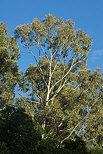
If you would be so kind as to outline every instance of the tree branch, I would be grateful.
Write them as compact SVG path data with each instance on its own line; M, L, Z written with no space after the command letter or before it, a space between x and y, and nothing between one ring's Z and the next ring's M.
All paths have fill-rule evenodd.
M58 126L58 128L62 125L65 118L63 117L62 121L61 122Z
M80 122L76 124L76 125L73 129L69 135L70 136L68 136L61 141L62 144L65 140L69 139L69 138L73 133L77 127L78 127L81 122L80 120Z
M46 85L47 87L47 83L44 77L43 72L40 66L39 69L41 73L42 78L44 82ZM29 46L28 49L30 53L31 53L35 60L38 65L38 59L37 61L36 57L32 51L32 50L29 49Z
M52 75L51 69L52 63L52 50L50 54L51 55L50 60L50 61L49 65L50 63L49 68L49 79L47 87L48 91L47 91L46 104L47 106L48 104L48 103L50 92L51 81Z
M64 85L60 85L56 92L56 94L54 94L54 96L50 99L47 101L49 102L53 100L57 95L60 91L65 85L65 83L66 83L68 79L65 79L64 83L62 84Z
M55 71L58 64L59 63L56 63L53 70L51 74L53 77L54 71Z
M60 82L68 75L71 70L73 66L74 61L73 61L70 68L69 69L65 75L59 80L51 87L51 90Z

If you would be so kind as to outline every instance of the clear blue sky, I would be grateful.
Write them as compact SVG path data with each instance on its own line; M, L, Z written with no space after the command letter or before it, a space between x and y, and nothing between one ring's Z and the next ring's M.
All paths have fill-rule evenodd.
M8 27L10 36L11 35L13 35L13 32L16 27L17 26L21 24L28 23L30 23L35 17L40 19L41 21L44 17L44 16L50 13L57 17L57 18L62 17L65 19L72 19L75 23L75 28L81 29L85 31L92 39L93 37L93 45L91 51L89 55L89 59L87 67L94 69L97 66L102 68L103 69L103 23L103 0L0 0L0 21L5 22ZM23 54L23 59L22 57L19 63L21 70L26 69L27 65L32 62L31 56ZM23 64L26 63L25 65Z

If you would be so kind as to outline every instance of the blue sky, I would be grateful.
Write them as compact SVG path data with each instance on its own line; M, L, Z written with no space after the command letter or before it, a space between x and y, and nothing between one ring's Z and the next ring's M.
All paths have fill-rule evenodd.
M4 22L8 27L9 31L9 35L13 35L13 32L16 27L17 26L21 24L28 23L29 23L35 18L39 18L41 21L49 12L58 18L62 17L65 19L72 19L75 23L75 28L84 30L93 40L93 43L92 48L89 54L89 58L87 67L93 69L97 67L101 67L103 69L103 19L103 0L0 0L0 21ZM28 64L33 62L33 60L30 55L25 55L25 53L24 53L19 63L20 65L20 69L25 70L28 65ZM23 52L23 50L21 47L21 52Z

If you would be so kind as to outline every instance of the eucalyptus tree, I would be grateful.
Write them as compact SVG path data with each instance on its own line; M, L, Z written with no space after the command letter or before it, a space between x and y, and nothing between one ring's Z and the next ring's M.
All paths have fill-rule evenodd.
M16 39L20 39L24 47L34 58L34 64L31 64L27 69L24 76L24 85L22 86L22 90L31 92L27 98L21 98L21 106L25 108L27 112L33 116L37 116L38 120L42 126L45 132L42 136L43 138L47 138L51 136L55 138L56 137L62 142L68 139L72 136L74 132L82 133L85 131L82 131L87 123L89 114L92 112L87 111L91 108L91 104L94 108L93 102L97 103L101 106L102 99L97 98L102 98L101 91L102 78L98 71L93 73L89 70L85 69L87 60L87 56L91 46L92 42L91 38L83 31L74 28L74 24L72 20L68 20L64 21L62 18L58 19L55 17L49 14L41 21L34 19L31 23L25 24L18 26L14 32ZM94 79L97 72L98 76L99 84L97 88L98 81ZM93 82L89 79L93 75Z

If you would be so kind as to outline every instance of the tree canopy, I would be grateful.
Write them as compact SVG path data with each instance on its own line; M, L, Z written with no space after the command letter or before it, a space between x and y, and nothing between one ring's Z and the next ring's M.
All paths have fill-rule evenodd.
M15 149L18 148L22 151L19 144L15 148L15 144L19 141L23 142L27 139L28 140L24 147L27 153L29 153L26 146L31 142L34 143L30 147L32 150L34 144L36 145L33 150L37 153L59 153L83 153L87 153L86 143L88 147L92 145L102 147L103 141L103 126L103 76L98 67L94 71L86 68L89 52L92 44L92 40L84 31L75 29L73 20L56 19L53 15L49 14L41 21L35 19L30 23L22 25L16 27L13 38L7 36L8 31L6 26L4 23L0 23L0 94L1 116L1 122L3 125L0 129L4 132L11 132L10 136L14 136L13 141ZM23 44L24 49L32 55L34 59L34 63L27 67L26 72L21 73L18 68L19 50L20 50L18 46L20 42ZM15 88L18 84L19 87L18 92L19 96L15 98ZM4 146L8 146L8 144L2 136ZM5 117L4 111L11 115L9 120L9 116ZM14 125L13 128L9 128L8 125ZM6 105L11 106L10 110ZM36 142L35 137L39 136ZM16 119L18 119L18 124L16 123ZM75 147L77 151L74 150L73 146ZM30 133L26 131L31 131L31 135ZM47 143L49 146L45 147ZM13 148L10 146L9 150ZM22 126L20 123L22 120ZM17 131L18 135L15 135ZM23 137L22 133L25 134ZM16 125L21 125L20 127Z
M14 94L14 88L18 81L18 77L20 76L20 71L19 73L17 61L19 58L19 51L18 44L15 38L10 36L10 37L7 36L8 32L8 30L5 24L1 22L0 23L0 109L3 106L7 105L10 104L8 105L15 103L13 102Z

